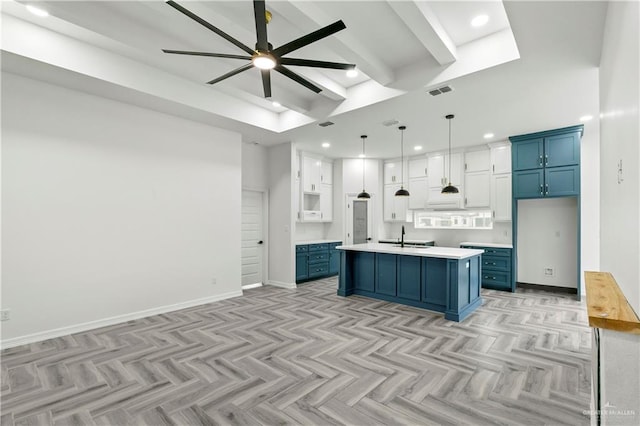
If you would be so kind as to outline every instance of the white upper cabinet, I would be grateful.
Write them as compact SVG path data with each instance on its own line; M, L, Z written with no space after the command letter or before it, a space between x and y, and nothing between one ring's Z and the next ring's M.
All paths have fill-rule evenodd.
M322 183L321 186L320 201L321 217L321 221L331 222L333 214L333 188L331 184Z
M449 182L449 176L451 180L451 184L455 186L461 186L463 183L463 157L462 153L453 153L451 156L451 173L449 174L449 154L437 154L428 157L428 171L429 187L433 188L446 186Z
M490 152L489 148L484 150L476 151L465 152L465 172L469 173L470 172L489 171L491 164Z
M401 196L399 197L395 196L396 191L401 188L401 184L393 184L389 185L385 185L384 190L383 221L390 221L411 222L413 215L407 210L409 199L411 197L405 197Z
M413 210L414 209L424 209L426 206L427 198L429 189L428 184L428 179L425 177L420 177L416 178L410 178L408 182L408 190L410 194L408 202L408 208Z
M304 193L314 193L319 194L321 190L322 160L304 155L302 155L302 187Z
M493 214L495 221L512 221L512 185L511 174L504 173L502 174L494 174L492 177L492 188L491 193Z
M466 208L489 208L491 204L491 176L489 170L472 172L465 174L465 195L464 204Z
M401 176L402 170L402 165L401 161L389 161L384 163L384 185L393 184L398 184L403 182L402 175Z
M511 165L511 147L508 143L503 145L495 146L491 146L491 153L492 173L497 174L507 173L511 173L512 170Z
M427 156L422 157L409 159L408 164L408 178L411 179L427 177L428 163Z
M332 184L333 176L333 163L326 161L322 161L321 164L321 183L326 184Z

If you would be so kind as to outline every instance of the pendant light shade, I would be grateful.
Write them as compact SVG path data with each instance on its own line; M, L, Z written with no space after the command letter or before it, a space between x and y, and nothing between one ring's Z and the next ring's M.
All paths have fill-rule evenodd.
M410 195L409 191L403 188L403 178L404 177L403 170L404 159L403 150L403 137L404 131L406 128L406 126L399 126L398 129L400 130L401 134L401 187L397 192L396 190L395 196L405 197Z
M459 189L451 184L451 127L451 121L454 117L453 113L445 116L449 123L449 170L448 183L441 191L442 194L455 194L459 193Z
M363 188L362 192L357 195L357 199L366 200L370 199L371 198L370 194L366 192L364 188L365 188L365 140L367 137L367 135L361 135L362 141L362 166L363 184Z

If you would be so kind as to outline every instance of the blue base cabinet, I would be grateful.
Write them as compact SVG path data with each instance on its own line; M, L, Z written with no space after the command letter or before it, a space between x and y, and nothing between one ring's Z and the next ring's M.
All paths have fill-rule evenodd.
M339 252L334 248L342 243L340 242L332 242L330 243L324 243L296 245L296 283L322 278L335 275L339 272Z
M461 321L481 305L480 288L480 278L481 268L479 255L460 260L346 250L341 252L339 283L337 294L341 296L360 295L444 313L447 320Z
M482 288L510 291L515 291L515 280L513 264L513 249L509 248L503 248L489 247L478 245L464 245L460 248L481 249L485 251L481 256L481 282Z

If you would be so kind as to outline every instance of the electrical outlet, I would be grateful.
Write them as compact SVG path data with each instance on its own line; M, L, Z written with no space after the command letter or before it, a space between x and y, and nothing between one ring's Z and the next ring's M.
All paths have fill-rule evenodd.
M5 310L0 310L0 321L6 321L10 320L10 310L8 309L3 309Z
M217 280L216 278L212 278L211 283L212 285L216 285L217 284Z
M544 270L544 275L547 276L553 276L554 274L554 269L550 267L545 267Z

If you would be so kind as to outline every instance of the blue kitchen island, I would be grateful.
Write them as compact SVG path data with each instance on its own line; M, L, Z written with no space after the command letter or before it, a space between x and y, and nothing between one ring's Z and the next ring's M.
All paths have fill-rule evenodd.
M338 295L347 297L354 294L398 303L444 313L446 319L460 322L481 305L480 289L481 275L481 255L484 250L441 247L399 247L382 244L370 243L336 247L341 253Z

